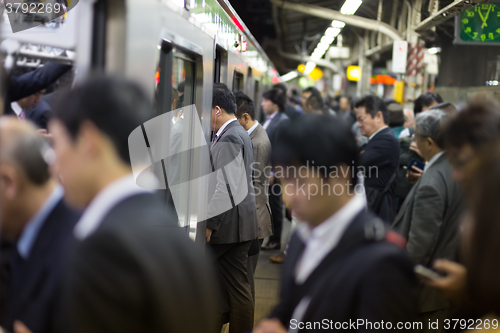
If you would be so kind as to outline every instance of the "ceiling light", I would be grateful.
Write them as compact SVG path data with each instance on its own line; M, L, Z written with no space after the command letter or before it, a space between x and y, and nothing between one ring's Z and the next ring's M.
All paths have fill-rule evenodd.
M279 78L280 82L286 82L291 80L297 77L298 76L298 72L296 71L292 71L280 77Z
M316 64L314 62L310 61L306 63L306 67L304 73L306 75L308 75L316 66Z
M434 55L440 52L441 52L441 48L435 47L431 48L429 48L428 51L428 53Z
M340 11L343 14L348 15L352 15L355 13L362 3L362 0L346 0Z
M333 20L331 24L332 27L335 28L343 28L345 27L345 23L337 20Z

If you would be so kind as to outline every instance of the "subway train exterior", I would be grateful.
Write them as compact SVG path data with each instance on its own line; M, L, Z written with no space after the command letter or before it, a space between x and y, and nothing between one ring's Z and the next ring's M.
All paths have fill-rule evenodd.
M183 106L194 105L200 121L191 121L190 128L182 134L183 145L190 147L192 142L204 139L209 145L212 133L210 126L213 82L222 82L234 91L241 90L254 100L257 116L262 93L277 81L277 73L272 63L227 0L80 0L76 5L74 0L71 8L64 17L52 22L20 32L13 33L4 10L2 29L2 41L14 41L18 46L2 47L5 62L14 64L8 71L16 71L16 67L35 67L47 61L71 62L75 67L68 85L80 83L93 72L124 76L140 84L151 98L157 117L173 110L178 96L183 93ZM206 205L208 192L201 184L193 182L183 189L182 196L189 198L182 207L176 207L180 225L186 228L192 238L204 243L205 224L200 222L194 206ZM183 155L180 166L183 179L193 179L209 172L206 153L199 149L193 149ZM202 133L196 131L201 123Z

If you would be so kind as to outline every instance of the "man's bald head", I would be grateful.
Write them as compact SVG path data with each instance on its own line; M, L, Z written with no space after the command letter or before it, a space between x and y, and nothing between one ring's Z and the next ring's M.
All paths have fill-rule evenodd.
M49 168L42 155L42 152L48 145L44 138L39 134L33 125L27 122L22 122L13 117L5 117L0 119L0 164L7 163L14 165L29 182L37 186L43 186L50 178Z

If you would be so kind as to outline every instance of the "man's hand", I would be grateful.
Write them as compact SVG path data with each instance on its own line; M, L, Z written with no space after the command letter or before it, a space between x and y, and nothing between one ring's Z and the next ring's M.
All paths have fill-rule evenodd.
M455 303L459 304L464 300L467 277L467 271L464 265L444 259L434 261L433 267L437 270L444 272L447 275L438 279L429 280L425 281L426 284L441 291L444 297Z
M213 230L207 227L206 230L206 242L209 243L210 241Z
M407 175L406 176L409 183L414 184L419 180L423 173L423 170L415 166L412 166L412 169L407 171Z
M52 138L53 138L52 134L49 134L46 129L38 129L37 132L42 136L48 140L50 142L52 142Z
M13 326L14 332L15 333L32 333L21 321L17 320L18 321L15 321Z
M266 319L262 321L258 324L258 326L254 329L253 333L287 333L287 330L278 319Z

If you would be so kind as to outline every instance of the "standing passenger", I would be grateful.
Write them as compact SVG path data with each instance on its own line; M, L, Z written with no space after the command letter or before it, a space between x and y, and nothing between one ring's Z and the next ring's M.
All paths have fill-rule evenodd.
M210 151L213 169L222 175L218 177L215 190L209 202L208 212L225 206L228 195L233 206L225 212L207 220L206 239L208 244L215 256L222 293L221 298L221 312L229 311L229 333L239 333L252 330L254 318L254 307L250 281L248 275L248 255L252 242L258 238L258 227L255 196L252 181L252 164L254 160L252 143L248 134L237 121L235 97L225 84L217 83L214 86L212 104L212 125L216 132ZM242 156L241 166L245 169L232 172L228 165ZM242 201L236 200L244 195Z
M71 255L67 278L67 293L66 302L73 333L215 332L214 289L214 280L207 261L202 252L177 225L170 212L155 194L136 185L132 172L128 148L129 134L152 116L152 108L147 97L136 85L120 79L94 78L69 93L55 113L55 118L49 125L53 137L56 160L54 168L61 176L65 190L65 198L72 206L86 209L74 230L77 241Z
M272 89L264 93L262 103L263 110L267 117L263 127L267 132L271 145L272 149L277 135L277 134L284 124L290 121L290 120L284 111L286 98L282 91L278 89ZM269 250L279 250L281 247L281 238L283 218L283 204L280 181L272 171L271 175L269 191L269 200L272 214L273 234L269 239L269 243L262 249Z
M360 164L364 167L365 177L364 183L367 195L368 207L386 222L391 224L394 220L395 204L394 192L396 183L397 170L399 163L399 156L400 150L398 141L388 126L389 118L389 114L383 101L379 98L375 96L365 96L355 102L356 115L361 134L367 137L369 141L362 149L360 156Z
M250 280L252 284L252 294L255 302L254 275L259 257L260 247L264 239L272 235L272 226L268 192L270 173L271 169L270 162L271 145L265 129L261 126L255 118L255 112L254 105L251 99L242 92L235 92L237 108L237 114L238 120L243 127L248 133L251 139L253 145L254 161L252 169L254 176L255 197L256 201L256 208L259 230L258 240L253 242L249 256L249 273L251 273Z

